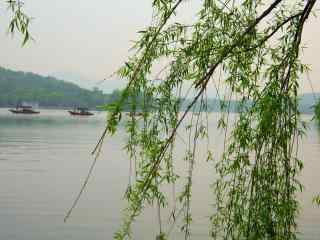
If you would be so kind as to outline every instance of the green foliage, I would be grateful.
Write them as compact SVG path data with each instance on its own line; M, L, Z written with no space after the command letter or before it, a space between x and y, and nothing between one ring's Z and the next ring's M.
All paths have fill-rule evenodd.
M12 14L9 25L8 30L9 33L13 34L16 32L18 32L23 36L22 45L23 46L32 38L29 31L29 26L31 19L23 10L23 8L24 2L20 0L9 0L5 2L7 2L8 8L11 12Z
M316 205L320 206L320 195L318 195L314 197L313 201Z
M0 67L0 107L12 107L21 101L29 101L38 102L41 107L56 107L61 108L79 106L84 106L92 108L96 108L96 106L101 106L107 103L116 101L120 96L120 92L115 92L109 95L105 94L101 91L97 89L92 91L78 87L77 85L56 79L52 77L45 77L31 73L19 72L8 70Z
M314 107L314 112L316 120L320 126L320 101L318 101L318 102Z
M187 25L171 21L184 0L153 0L154 16L151 26L140 32L140 37L135 44L136 54L129 58L118 74L129 81L118 102L114 104L109 114L106 130L102 137L115 132L120 121L126 121L128 137L126 148L131 159L130 166L136 166L130 176L129 186L126 195L128 206L125 212L123 224L115 235L115 239L131 239L131 225L147 204L156 204L158 209L159 235L169 239L171 226L165 231L162 224L160 210L167 206L168 194L161 190L168 185L185 184L172 209L172 227L178 220L186 240L191 238L192 218L190 204L192 197L193 170L196 163L197 144L199 140L209 138L208 129L211 125L205 113L208 109L206 90L212 81L222 102L220 106L224 113L218 121L220 130L225 131L224 152L221 158L215 160L216 173L219 179L212 184L215 200L210 219L211 227L210 236L214 239L296 239L296 217L300 208L295 194L303 189L296 176L303 167L303 163L296 155L300 136L304 133L304 125L300 118L298 106L299 75L308 69L299 60L300 43L304 25L315 3L311 0L306 2L301 0L292 1L276 0L269 4L254 0L236 1L225 1L203 0L201 9L197 14L197 18L193 24ZM188 137L184 159L187 164L187 175L183 177L176 175L173 153L178 130L185 124ZM239 115L233 127L229 118L230 101L235 97L240 100ZM153 108L149 109L142 103L142 117L138 117L134 114L137 110L136 100L141 93L145 99L153 99ZM170 63L156 75L161 81L148 80L153 79L154 69L158 62L165 59ZM181 113L182 88L192 85L185 98L193 98ZM128 101L132 103L129 110L133 113L131 118L121 118L121 112ZM208 149L208 159L212 159L212 152Z
M148 205L156 205L159 224L158 239L169 239L172 229L178 222L186 240L192 237L191 229L193 220L191 210L194 167L197 163L198 144L207 141L210 136L208 130L213 124L207 116L208 108L207 90L209 82L213 83L220 100L221 118L217 120L219 129L224 132L224 150L221 157L212 155L213 150L208 148L206 160L215 165L217 180L211 185L215 196L214 206L211 210L210 225L210 236L214 239L261 239L293 240L297 238L296 219L300 207L295 194L304 189L297 177L304 164L297 156L299 140L305 129L305 124L301 121L298 106L298 93L300 74L309 69L300 62L299 56L301 39L304 25L316 1L312 0L306 1L298 0L292 1L276 0L269 4L254 0L228 1L203 0L201 8L194 23L187 25L171 20L183 3L183 0L152 0L154 13L152 24L144 30L140 31L140 37L135 43L136 52L118 72L119 76L129 81L117 101L107 106L109 112L106 128L96 148L97 155L99 155L104 136L116 133L119 122L123 121L129 138L125 147L130 157L130 171L128 188L125 194L128 205L124 212L123 224L113 237L119 240L132 238L132 224ZM168 226L163 225L161 211L169 205L169 192L163 191L171 185L175 199L171 212ZM184 140L186 150L184 156L174 156L175 143L179 136L177 131L182 131L188 135ZM229 114L233 98L240 100L237 106L239 114L232 126ZM185 175L178 175L174 165L179 157L185 161L187 167ZM154 70L159 62L167 61L168 65L154 76ZM122 118L122 111L128 107L131 113L129 118ZM175 193L176 185L183 186L177 196ZM191 99L184 107L182 99ZM187 86L191 89L187 92L183 91Z

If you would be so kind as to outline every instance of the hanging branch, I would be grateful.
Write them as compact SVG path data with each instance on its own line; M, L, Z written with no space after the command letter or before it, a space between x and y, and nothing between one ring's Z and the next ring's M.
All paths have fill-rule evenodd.
M22 44L23 47L29 40L33 40L33 39L29 31L29 26L31 19L23 10L23 8L24 2L19 0L8 0L10 1L6 1L8 5L8 9L12 12L12 16L9 23L8 32L13 35L15 32L19 32L23 37Z
M297 92L299 75L305 68L299 60L299 51L303 27L317 0L310 0L305 3L301 0L295 0L296 4L292 6L283 0L275 0L262 11L263 2L251 0L237 2L205 0L194 24L171 23L172 18L183 0L153 0L155 25L141 32L141 37L135 44L137 52L118 72L121 77L130 80L119 101L106 107L109 111L107 126L93 152L98 150L107 134L114 134L120 121L124 121L129 136L126 148L131 159L135 160L136 176L125 196L128 202L121 228L115 235L116 240L131 238L131 226L147 204L153 204L156 200L159 225L159 234L156 239L167 239L178 221L184 221L183 229L186 240L191 237L191 220L190 203L192 199L191 189L193 178L192 172L196 159L196 146L199 135L208 136L208 129L211 124L208 119L204 128L200 111L197 117L196 126L188 128L189 134L195 138L186 146L189 157L189 169L186 187L180 195L179 206L174 206L172 226L166 231L160 213L167 204L167 193L162 191L162 186L175 185L179 176L173 171L173 151L178 132L185 123L194 124L193 117L187 118L194 109L208 110L204 101L210 80L213 80L218 96L222 96L220 85L230 90L229 98L220 102L221 110L230 112L232 98L239 98L239 114L232 127L228 117L226 123L223 115L217 125L224 130L224 149L221 159L215 162L216 171L218 178L213 187L216 199L214 213L210 218L211 238L236 239L296 239L295 218L298 211L298 204L295 194L301 185L296 177L303 163L293 155L294 142L303 131L297 106ZM149 80L155 64L163 59L168 59L169 64L159 72L160 81ZM186 94L194 94L187 104L181 104L180 90L187 85L191 86ZM124 118L121 112L125 106L129 108L132 117ZM213 159L209 149L207 159ZM214 80L218 74L218 87ZM136 116L137 110L141 115L140 119ZM139 101L143 101L143 107L139 106Z

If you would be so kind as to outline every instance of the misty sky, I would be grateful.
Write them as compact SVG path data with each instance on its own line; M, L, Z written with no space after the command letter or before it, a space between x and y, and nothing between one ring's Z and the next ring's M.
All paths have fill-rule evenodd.
M15 70L30 71L44 75L53 75L71 80L78 79L82 85L92 86L112 73L125 61L128 54L128 49L133 45L131 41L137 39L137 32L150 23L152 11L151 6L151 0L53 0L25 0L25 11L34 18L31 25L31 32L36 42L29 42L26 47L21 48L21 41L17 36L13 39L6 34L7 28L7 18L3 3L1 3L0 18L0 49L1 55L0 62L1 66ZM320 17L310 19L304 31L304 42L307 46L303 54L303 62L313 65L310 77L315 91L320 91ZM197 0L188 0L179 12L184 22L191 21L198 6ZM121 82L114 80L106 80L101 87L109 92L113 89L122 86ZM305 75L301 82L301 92L311 92L311 87ZM320 8L319 2L317 8Z

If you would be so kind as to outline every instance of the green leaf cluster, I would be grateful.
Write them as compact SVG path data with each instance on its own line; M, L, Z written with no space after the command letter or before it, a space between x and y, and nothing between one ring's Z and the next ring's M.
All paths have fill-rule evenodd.
M301 121L297 96L301 74L308 69L300 60L299 56L303 27L315 4L315 0L303 1L299 0L293 1L275 0L268 4L262 1L247 0L241 1L226 1L204 0L194 22L188 25L172 21L184 1L180 0L153 0L154 11L152 24L140 32L140 37L133 46L136 51L118 72L119 76L129 81L128 85L110 111L104 136L115 132L120 121L125 122L128 139L125 147L130 157L130 179L126 197L128 205L125 211L123 224L115 235L115 239L132 239L131 226L147 205L154 205L158 208L159 235L163 239L168 239L174 226L178 223L186 240L192 237L192 219L191 208L193 181L193 172L198 160L198 145L207 142L207 159L212 160L213 149L209 149L208 139L218 136L210 136L208 129L214 125L205 114L208 110L207 90L212 84L221 102L222 117L217 120L219 129L224 133L223 156L213 156L217 178L212 185L215 199L210 220L210 236L214 239L281 239L292 240L297 238L297 229L296 218L299 211L299 203L295 195L304 188L297 177L304 164L297 156L300 137L304 134L305 124ZM171 195L176 196L171 210L169 226L164 228L161 212L167 207ZM180 134L184 134L185 156L174 156L176 142L181 138ZM233 99L239 100L238 110L239 114L233 122L230 116L230 104ZM186 163L186 174L178 174L175 162L181 159ZM127 103L130 103L130 118L119 117ZM173 190L171 194L162 190L170 186L175 190L176 185L183 186L177 195ZM155 74L154 68L164 60L168 64ZM143 103L137 116L137 100L143 94ZM191 98L187 106L183 109L181 99ZM148 99L152 99L152 108L148 108ZM188 92L183 90L189 86Z

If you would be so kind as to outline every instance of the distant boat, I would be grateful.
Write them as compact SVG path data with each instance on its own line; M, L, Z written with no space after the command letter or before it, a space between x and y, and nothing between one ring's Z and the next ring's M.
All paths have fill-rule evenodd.
M87 108L78 107L78 108L73 109L75 110L71 110L67 111L72 115L79 116L88 116L95 115L87 110L89 109Z
M141 112L127 112L126 115L131 117L134 116L136 117L143 116L143 113Z
M10 112L17 114L39 114L40 112L41 111L36 111L34 110L32 105L20 104L18 104L15 109L9 109Z

